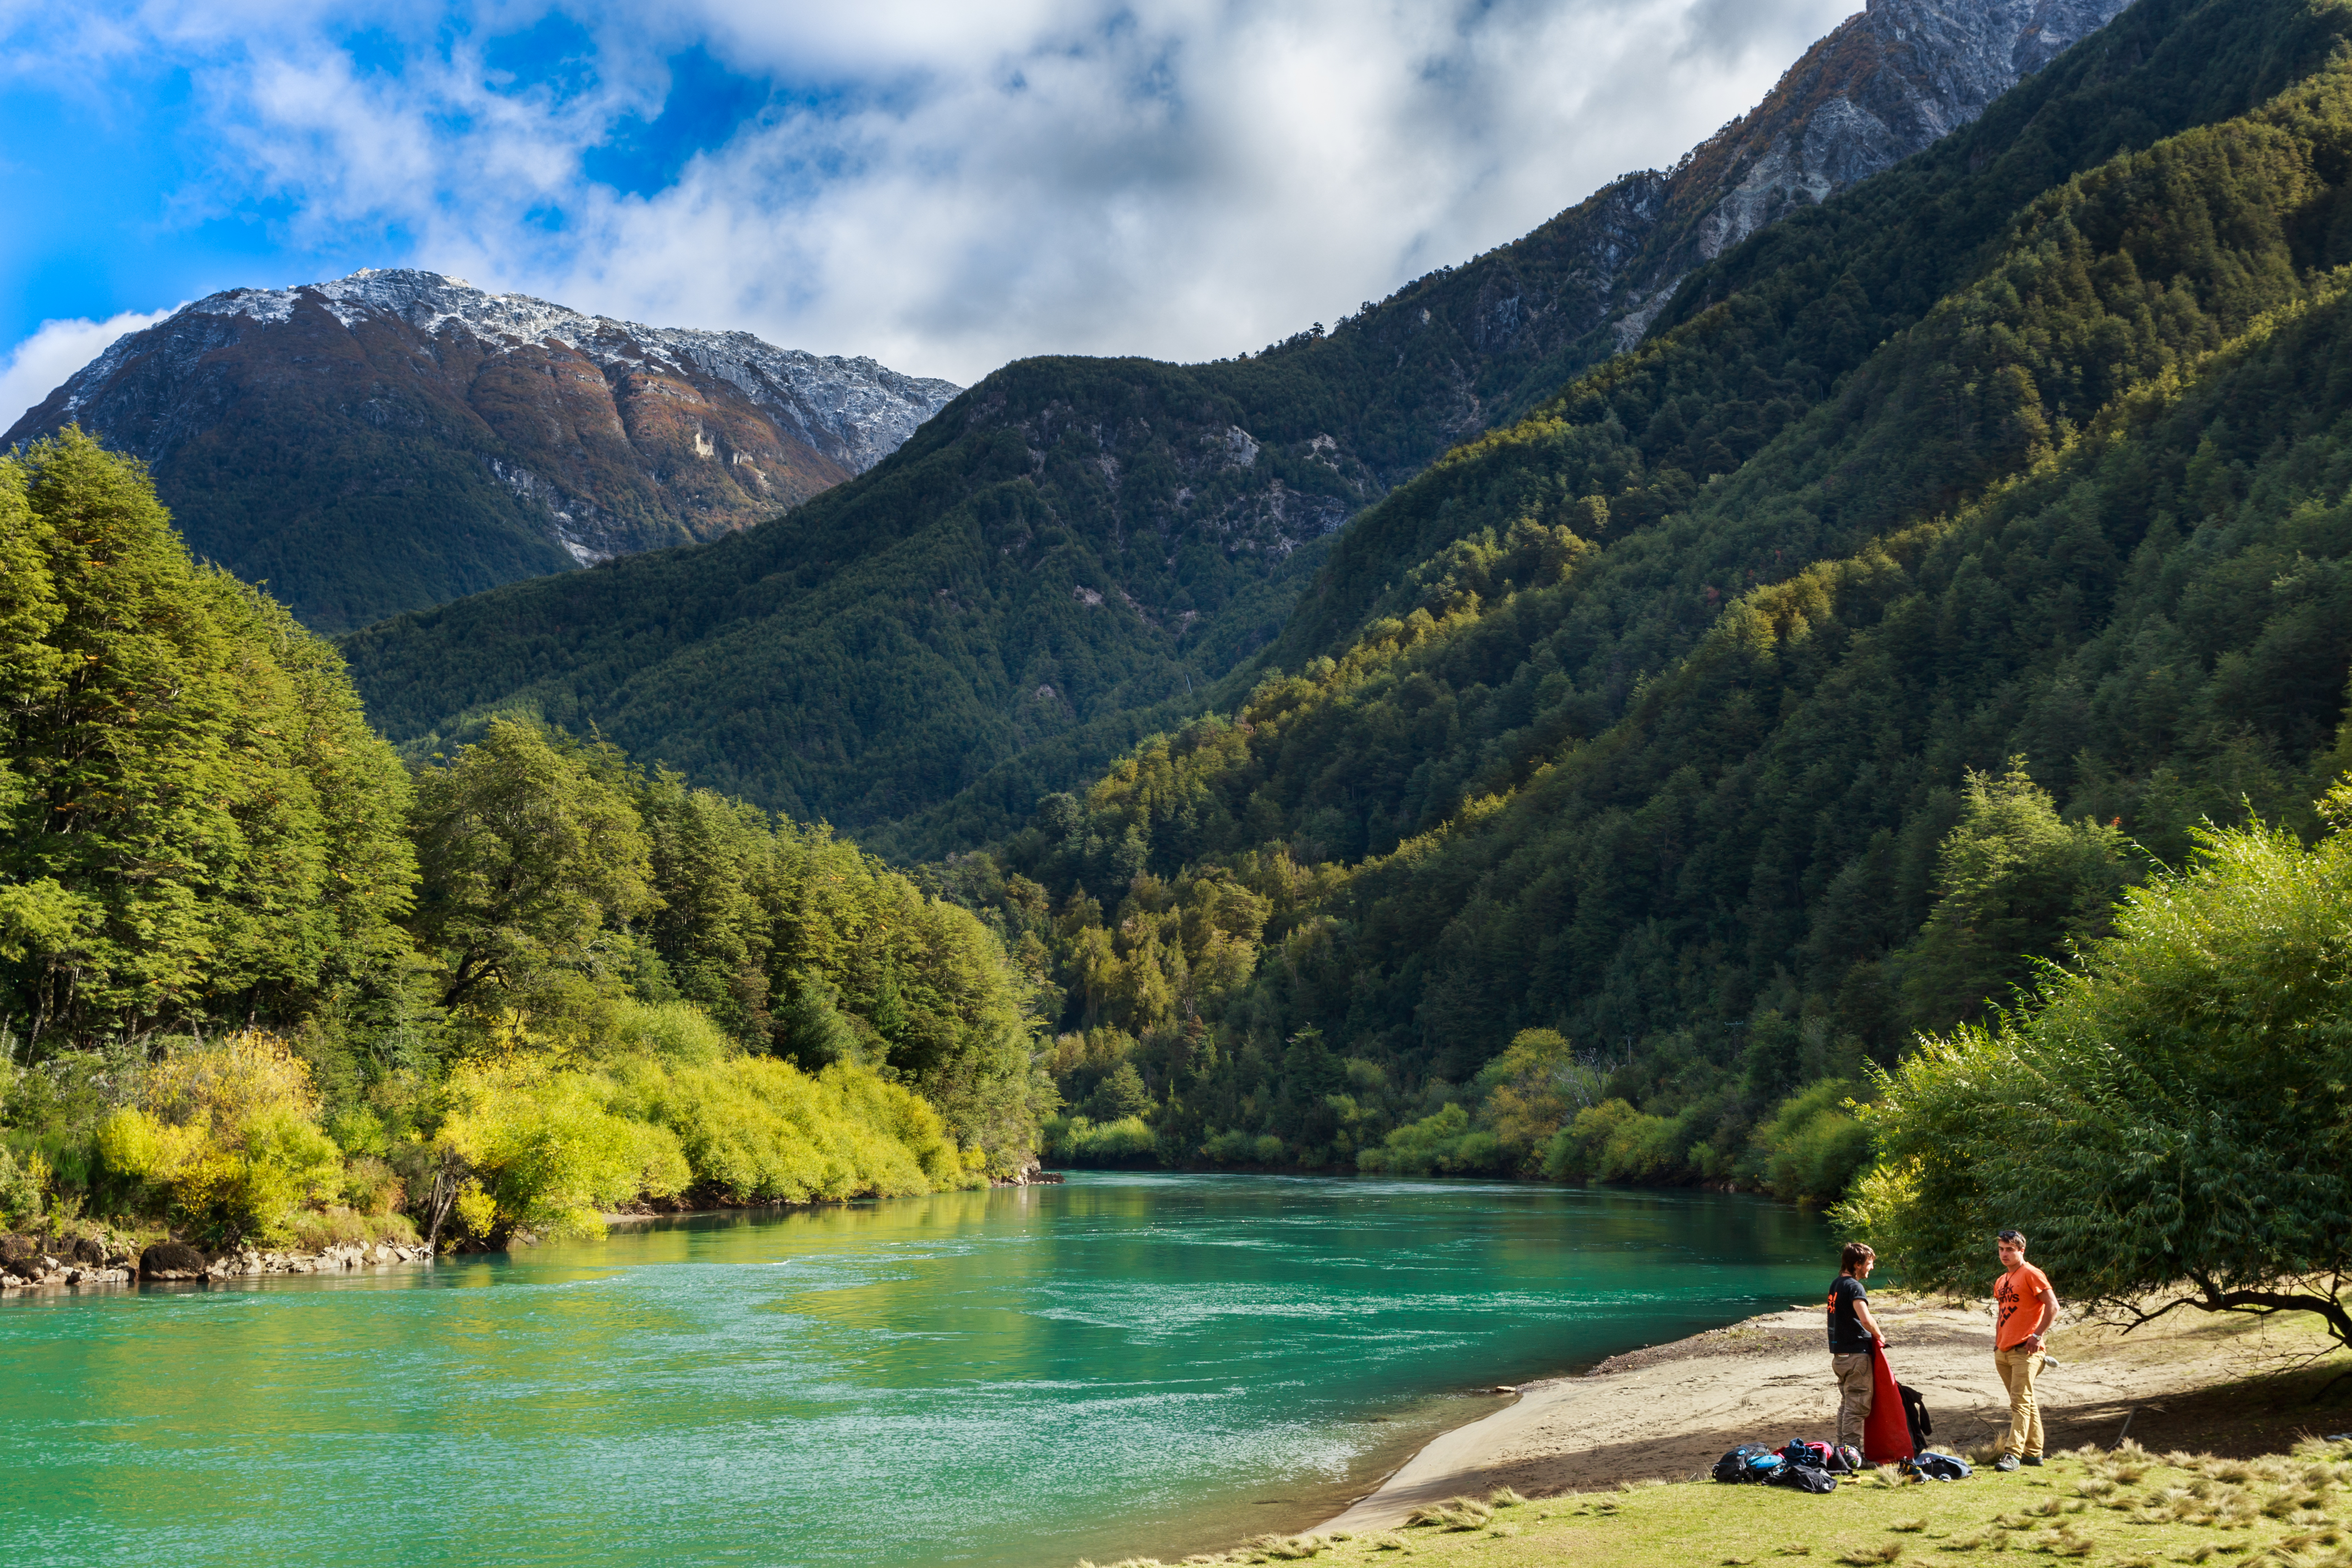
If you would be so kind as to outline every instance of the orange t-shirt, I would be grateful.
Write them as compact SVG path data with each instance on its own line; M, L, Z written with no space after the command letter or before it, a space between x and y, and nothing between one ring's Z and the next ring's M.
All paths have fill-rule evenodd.
M2030 1335L2040 1318L2040 1293L2050 1287L2046 1274L2029 1262L2022 1262L2015 1269L2006 1271L1996 1282L1994 1292L1998 1309L1996 1344L2001 1351L2013 1348Z

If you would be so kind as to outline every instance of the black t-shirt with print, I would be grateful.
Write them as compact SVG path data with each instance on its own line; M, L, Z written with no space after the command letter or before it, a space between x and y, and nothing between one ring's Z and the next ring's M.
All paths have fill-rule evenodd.
M1873 1336L1863 1328L1855 1312L1856 1303L1865 1299L1867 1292L1863 1281L1850 1275L1842 1274L1833 1281L1828 1298L1828 1333L1830 1351L1834 1354L1860 1354L1871 1350L1874 1343Z

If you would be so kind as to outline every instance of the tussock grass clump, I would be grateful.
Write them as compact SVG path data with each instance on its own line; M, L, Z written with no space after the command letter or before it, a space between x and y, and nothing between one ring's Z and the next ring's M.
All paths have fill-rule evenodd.
M1287 1536L1270 1533L1255 1538L1244 1544L1246 1554L1242 1561L1253 1563L1306 1560L1318 1556L1334 1543L1330 1537L1318 1535Z
M1444 1531L1471 1531L1484 1528L1492 1519L1493 1511L1487 1504L1468 1497L1459 1497L1444 1502L1417 1508L1408 1515L1404 1524L1408 1527L1433 1527Z
M2041 1542L2042 1549L2058 1557L2078 1558L2088 1556L2095 1547L2096 1542L2070 1524L2062 1526Z
M1463 1496L1416 1509L1406 1519L1405 1527L1433 1527L1449 1532L1486 1529L1494 1523L1494 1514L1498 1511L1527 1506L1531 1500L1507 1485L1495 1490L1483 1500ZM1595 1500L1591 1511L1605 1513L1614 1511L1615 1503L1603 1500ZM1497 1527L1496 1533L1516 1533L1516 1527L1507 1532Z
M2127 1440L2110 1451L2088 1447L2076 1450L2089 1479L2115 1483L2117 1488L2137 1485L2157 1460L2137 1444Z
M1916 1533L1924 1531L1927 1528L1927 1520L1915 1518L1892 1521L1887 1528L1892 1531L1905 1533Z
M1894 1541L1874 1546L1847 1548L1840 1554L1839 1561L1854 1568L1871 1568L1871 1565L1891 1563L1896 1561L1904 1554L1907 1542Z

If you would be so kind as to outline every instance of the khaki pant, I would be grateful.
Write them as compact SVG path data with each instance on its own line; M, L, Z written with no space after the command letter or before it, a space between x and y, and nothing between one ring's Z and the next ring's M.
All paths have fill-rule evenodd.
M2004 1453L2036 1458L2042 1456L2044 1440L2043 1427L2033 1384L2044 1360L2042 1352L2030 1352L2021 1347L1996 1351L1996 1366L2011 1402L2010 1425L2001 1445Z
M1841 1396L1836 1428L1836 1444L1861 1449L1864 1445L1864 1426L1874 1406L1874 1356L1868 1353L1832 1355L1832 1361Z

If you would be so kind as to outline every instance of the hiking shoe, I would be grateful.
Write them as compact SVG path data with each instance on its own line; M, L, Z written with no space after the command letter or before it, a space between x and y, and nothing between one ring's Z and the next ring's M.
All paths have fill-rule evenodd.
M2026 1466L2039 1468L2043 1465L2043 1458L2040 1456L2029 1455L2022 1457L2021 1463Z
M1995 1470L2003 1473L2015 1472L2020 1467L2020 1460L2017 1455L2004 1453L1996 1462L1993 1467Z

